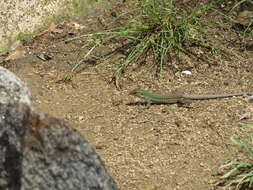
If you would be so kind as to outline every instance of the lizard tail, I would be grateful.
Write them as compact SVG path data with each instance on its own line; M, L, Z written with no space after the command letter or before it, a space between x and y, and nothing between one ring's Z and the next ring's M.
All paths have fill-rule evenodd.
M207 94L199 95L195 94L197 95L193 94L195 95L189 94L184 94L183 97L187 99L196 100L212 99L223 98L231 97L236 96L243 96L247 94L248 93L237 93L233 94L217 94L219 95L211 94Z

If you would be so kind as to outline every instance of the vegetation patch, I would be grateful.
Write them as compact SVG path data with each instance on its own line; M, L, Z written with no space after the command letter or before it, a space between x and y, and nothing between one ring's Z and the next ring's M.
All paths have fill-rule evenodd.
M229 28L224 27L206 18L207 13L213 10L220 0L214 0L204 4L199 4L189 9L182 8L178 2L162 0L140 0L136 1L133 9L127 13L121 14L114 20L117 21L122 20L121 24L110 29L91 34L85 34L74 39L71 42L89 38L91 39L95 46L103 45L116 42L121 45L117 46L117 50L124 50L127 55L125 60L121 63L117 64L116 73L122 73L128 65L135 62L138 63L143 63L148 59L152 59L156 66L157 72L161 73L166 63L170 62L174 59L178 59L180 52L193 59L210 64L215 63L215 61L212 57L213 54L218 52L223 49L218 39L215 38L215 28L221 28L229 30ZM196 47L204 49L203 51L199 51Z
M231 137L231 139L238 149L238 153L243 153L243 158L236 158L233 160L225 162L223 166L222 166L225 170L224 174L222 177L222 182L221 184L225 185L228 187L232 186L236 189L252 189L253 187L253 135L252 131L253 127L253 124L240 124L241 127L251 129L246 132L244 132L244 136L240 137L236 136Z

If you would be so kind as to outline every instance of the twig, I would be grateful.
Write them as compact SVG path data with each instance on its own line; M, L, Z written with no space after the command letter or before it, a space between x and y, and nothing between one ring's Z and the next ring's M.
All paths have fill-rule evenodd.
M87 53L77 64L73 67L71 71L74 72L75 69L81 65L84 59L90 55L90 54L94 49L97 45L94 45Z

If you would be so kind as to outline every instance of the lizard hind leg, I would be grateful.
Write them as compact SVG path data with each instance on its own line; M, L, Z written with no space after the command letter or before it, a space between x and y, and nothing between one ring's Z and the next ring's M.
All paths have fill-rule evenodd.
M178 104L182 105L187 104L189 105L192 101L189 99L184 98L183 95L184 93L178 90L170 92L169 97L173 98L178 99L177 102Z
M178 101L179 106L187 108L191 108L191 105L189 105L193 102L191 101L193 100L182 98Z
M151 106L151 101L147 101L146 104L146 109L149 109Z

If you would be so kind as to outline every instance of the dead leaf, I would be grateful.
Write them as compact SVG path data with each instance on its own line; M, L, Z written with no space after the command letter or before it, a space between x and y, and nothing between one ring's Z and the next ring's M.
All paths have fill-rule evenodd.
M52 23L49 25L48 32L57 33L62 33L63 31L63 29L58 29L56 24L54 23Z
M67 24L72 27L73 27L78 30L81 29L85 28L83 27L85 26L81 25L78 23L74 21L71 21Z
M62 33L63 31L63 29L58 29L56 24L55 23L51 23L48 27L49 28L45 30L36 34L34 37L35 38L39 37L49 32L56 33Z

